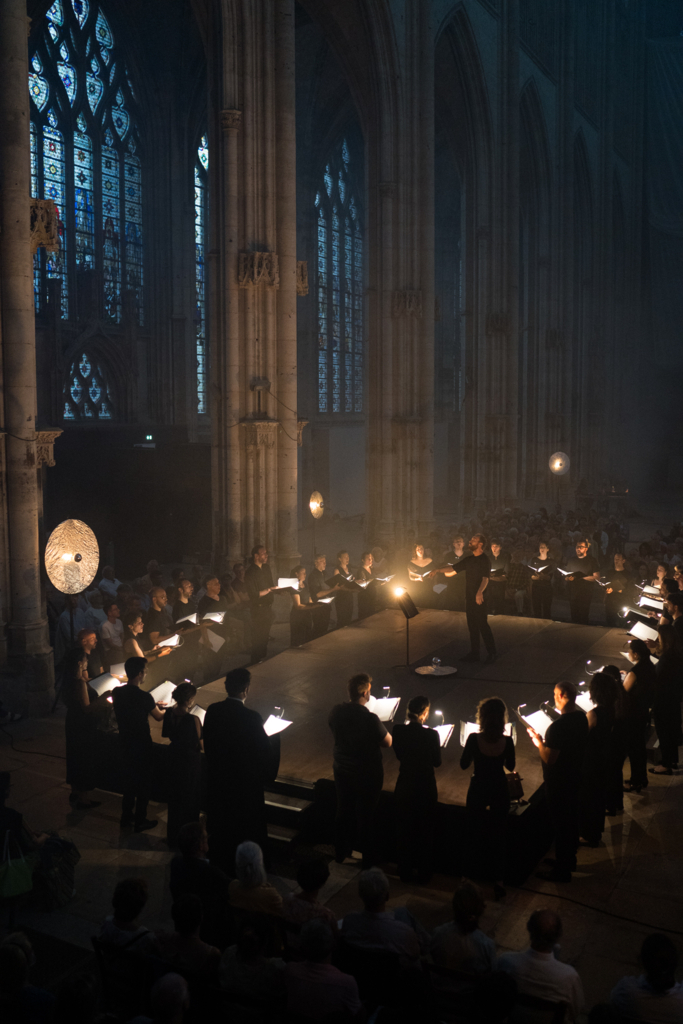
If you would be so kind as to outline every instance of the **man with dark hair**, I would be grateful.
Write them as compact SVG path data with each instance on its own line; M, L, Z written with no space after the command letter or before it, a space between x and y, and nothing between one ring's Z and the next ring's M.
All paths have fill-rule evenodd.
M102 674L104 670L103 658L101 653L96 631L89 626L80 630L78 634L78 643L82 648L87 658L87 665L88 679L91 680Z
M563 681L556 684L554 690L555 706L561 716L548 727L545 738L529 726L527 730L538 750L542 761L546 797L555 835L555 862L551 870L538 872L537 877L557 882L570 882L572 872L576 870L576 858L579 842L579 794L584 756L588 735L588 724L585 713L576 704L577 690L573 683Z
M356 980L351 976L343 973L330 963L336 940L329 924L321 919L314 919L304 925L301 932L301 952L304 958L302 962L287 963L285 970L285 983L287 991L287 1009L292 1019L321 1020L333 1019L354 1020L362 1009Z
M329 726L334 736L334 755L333 768L337 799L335 830L335 859L341 864L352 852L354 831L365 869L374 865L374 816L383 785L383 769L381 749L391 747L392 737L378 717L367 709L371 688L371 676L359 673L348 682L349 702L336 705L329 715Z
M487 591L487 598L490 614L503 614L505 610L505 597L507 586L507 575L510 563L510 555L502 550L502 545L500 539L496 538L491 540L489 557L491 574Z
M129 878L118 881L112 899L113 915L105 920L99 936L101 940L141 954L158 954L158 945L156 937L147 927L138 924L138 919L148 900L148 883L142 878Z
M479 888L470 880L462 880L455 890L452 899L453 920L435 929L432 938L430 951L435 964L444 967L479 974L491 973L495 968L496 960L495 943L478 926L486 905Z
M467 662L478 662L480 658L480 639L482 639L487 650L487 663L492 663L496 657L495 641L487 619L488 613L485 594L490 578L490 561L485 552L487 541L483 534L475 532L469 543L470 554L449 569L445 568L434 570L430 577L440 572L449 577L462 572L466 573L466 612L471 648L470 652L460 660Z
M676 946L670 937L656 933L646 937L642 944L640 958L644 973L638 977L626 976L619 981L610 995L610 1004L620 1019L649 1021L655 1024L675 1024L683 1019L683 983L675 981L679 957Z
M166 609L167 601L167 595L165 589L161 586L153 588L150 594L151 604L144 617L144 631L152 648L159 642L174 634L175 630L171 617Z
M562 933L562 924L559 915L553 910L539 909L532 913L527 923L531 947L525 951L501 954L498 959L497 968L510 974L516 979L519 993L554 1002L566 1002L568 1006L568 1021L574 1021L584 1010L584 997L580 977L574 968L556 959L554 949Z
M208 773L207 821L210 840L211 859L229 874L234 874L234 857L237 846L244 841L256 842L265 850L267 841L264 795L264 784L275 776L273 751L263 728L263 721L258 713L245 707L251 676L247 668L238 668L228 673L225 679L226 700L213 703L207 709L203 731L205 755Z
M252 560L245 573L245 583L249 596L251 607L252 633L251 664L256 664L266 659L269 634L272 622L272 612L274 584L271 569L268 563L268 551L264 545L256 545L251 552Z
M124 667L128 683L113 690L113 704L119 731L119 742L122 755L123 785L121 828L133 825L135 832L141 832L154 828L157 823L156 819L147 819L147 809L151 785L153 746L148 719L150 715L159 722L163 719L164 712L149 693L140 688L145 678L147 659L143 657L131 657L126 660Z

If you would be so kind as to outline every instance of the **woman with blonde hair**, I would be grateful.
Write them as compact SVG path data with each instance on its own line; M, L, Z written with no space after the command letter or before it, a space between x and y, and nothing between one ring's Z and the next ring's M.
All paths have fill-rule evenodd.
M504 898L506 893L503 887L504 859L504 832L510 805L510 799L505 769L511 772L515 770L515 750L512 738L506 735L507 709L503 699L492 697L480 701L477 710L478 733L471 733L467 740L459 765L464 770L474 765L466 802L474 835L481 845L480 855L483 861L488 861L496 901Z

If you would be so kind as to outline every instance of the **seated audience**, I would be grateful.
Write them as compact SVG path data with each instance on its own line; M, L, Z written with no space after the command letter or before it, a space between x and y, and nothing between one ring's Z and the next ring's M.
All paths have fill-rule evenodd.
M143 925L138 924L138 919L146 904L148 897L148 888L145 879L128 878L119 882L116 886L112 900L114 914L108 917L102 926L99 937L102 941L128 949L132 952L156 955L159 950L156 935Z
M301 962L289 962L285 969L285 982L287 993L287 1011L294 1016L300 1015L309 1020L320 1021L325 1020L333 1014L360 1015L361 1005L356 980L351 976L343 973L330 963L335 941L334 934L326 922L320 918L306 922L301 933L301 950L305 959Z
M99 589L95 589L87 592L87 602L88 606L85 611L86 619L86 626L95 630L100 636L102 626L107 620L107 615L104 610L103 605L103 596Z
M4 1024L43 1024L51 1019L55 998L52 994L29 983L29 973L34 960L32 948L27 936L22 933L13 933L6 937L0 945L0 1018Z
M117 589L121 586L121 582L116 577L114 568L111 566L105 566L102 571L102 577L97 585L103 596L111 600L117 598Z
M208 836L202 822L191 822L182 826L178 833L177 844L180 850L180 856L175 857L171 863L170 880L170 889L173 899L177 900L184 894L192 893L199 897L203 910L203 918L199 934L204 941L221 949L225 947L229 931L227 919L229 914L229 877L208 861Z
M624 977L617 983L610 996L610 1006L622 1017L629 1020L640 1020L655 1024L672 1024L683 1020L683 983L675 981L678 962L678 952L673 941L665 935L655 933L646 937L641 947L640 958L644 973L637 977L631 976Z
M183 894L175 901L171 909L171 914L175 927L175 932L158 935L158 943L161 956L179 971L188 972L210 979L216 974L220 957L219 949L204 942L200 937L200 928L202 921L202 904L200 898L193 894Z
M99 987L97 978L93 974L85 973L71 975L60 987L57 993L53 1020L55 1024L107 1024L107 1019L99 1014Z
M329 923L333 930L337 931L337 921L332 911L318 900L319 891L325 884L329 878L329 869L322 857L315 857L302 862L297 869L296 879L301 891L289 895L283 900L282 914L285 919L295 924L303 925L306 921L316 918L321 918Z
M272 935L270 922L259 913L244 918L239 926L236 943L224 951L219 968L219 982L221 987L233 993L263 998L267 1000L282 992L282 972L285 965L282 959L265 955Z
M106 609L106 621L102 624L100 632L105 654L108 664L116 664L125 660L123 649L123 634L124 630L119 607L117 603L111 602Z
M265 913L278 915L282 913L282 898L276 889L267 880L261 847L254 842L244 842L237 847L235 858L235 866L237 878L230 882L229 891L230 903L234 908L253 913Z
M496 962L495 942L479 929L479 920L485 909L485 903L480 890L474 883L464 879L457 887L452 897L453 920L449 923L436 928L433 934L430 951L435 964L452 969L477 973L486 973L494 970Z
M186 1017L186 1012L190 1006L190 997L187 982L181 975L174 973L168 973L159 979L152 988L150 998L152 1017L140 1015L134 1018L128 1024L182 1024Z
M411 967L417 965L420 954L420 945L415 931L410 925L396 919L393 913L385 908L389 897L389 883L385 873L378 868L372 868L360 873L358 885L358 893L364 905L364 911L347 913L342 922L341 934L346 941L356 946L365 948L390 950L398 954L402 966Z
M562 934L562 926L560 916L552 910L542 909L533 912L527 923L530 940L530 948L524 951L501 954L498 959L498 969L509 972L517 981L518 992L552 1002L566 1001L568 1005L568 1020L574 1021L583 1011L584 999L582 985L578 974L574 968L556 959L554 949Z

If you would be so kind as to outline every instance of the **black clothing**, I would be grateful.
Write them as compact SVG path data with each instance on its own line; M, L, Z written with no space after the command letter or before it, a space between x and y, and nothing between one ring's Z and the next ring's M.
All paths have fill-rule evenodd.
M466 572L466 594L467 604L474 603L478 591L483 578L490 578L490 558L484 553L476 556L472 554L466 556L454 566L456 574Z
M313 603L317 603L318 599L318 593L329 589L327 586L324 573L320 570L313 568L307 574L307 585L310 596Z
M316 607L313 614L313 628L312 635L313 639L326 634L328 630L331 614L331 607L329 603L319 604L318 594L329 589L323 572L314 568L307 575L307 585L311 600Z
M516 763L514 743L511 737L506 737L503 751L500 755L492 756L483 753L479 744L478 734L473 733L468 737L460 762L461 769L466 769L474 762L474 769L467 795L466 804L473 826L472 833L478 840L478 847L474 852L479 863L488 863L489 876L496 881L503 878L505 845L505 827L510 805L510 799L505 770L513 771Z
M10 858L12 859L16 858L19 850L24 853L29 852L30 849L28 845L23 827L23 819L21 814L15 810L4 806L0 806L0 849L4 850L4 846L6 835L9 831L11 839L9 844Z
M624 605L630 603L630 595L633 584L633 576L624 570L620 571L613 569L605 574L608 581L608 588L612 590L611 594L605 593L605 608L607 625L614 627L622 625L622 609Z
M466 614L470 640L471 653L478 654L480 649L480 639L483 639L485 647L490 655L495 654L495 643L492 632L487 620L488 611L485 590L483 604L477 604L476 596L483 578L490 576L490 562L488 556L483 554L477 556L467 555L454 566L457 575L465 573Z
M447 590L441 594L443 601L442 606L451 610L465 611L465 580L462 575L456 575L451 577L445 577L444 580L447 586ZM465 548L462 555L457 556L452 546L444 555L441 564L456 566L460 564L464 558L468 557L467 549Z
M200 936L203 941L222 950L234 939L230 925L232 919L229 904L229 884L230 880L226 874L207 860L196 857L187 857L177 856L171 861L170 874L170 891L174 901L186 893L197 895L202 903L203 913Z
M589 624L590 606L593 595L598 589L595 581L589 581L582 578L599 571L599 565L596 559L587 554L583 559L575 556L567 560L566 570L571 573L576 573L576 578L567 582L569 594L571 619L573 623Z
M74 791L84 793L93 788L95 784L95 775L94 770L96 751L96 721L88 706L84 707L81 702L82 683L78 680L65 678L62 683L61 698L67 709L65 722L66 758L66 781ZM93 704L98 699L96 691L88 685L87 690L89 704Z
M251 664L256 664L267 656L267 646L272 620L272 606L275 597L271 592L261 597L259 592L274 586L271 569L268 563L258 567L253 561L245 570L245 582L251 603L252 631Z
M409 880L414 870L425 879L432 873L434 824L438 799L434 768L441 766L441 753L439 735L435 730L424 728L418 721L394 725L392 748L400 763L400 769L395 788L397 846L397 859L399 874L402 879Z
M300 606L293 603L290 613L290 643L291 647L297 647L314 639L316 632L315 610L307 585L305 584L297 592L300 602Z
M220 594L218 598L214 599L206 595L200 600L197 606L198 620L201 621L204 615L211 612L220 613L227 613L232 606L225 594Z
M190 598L187 603L177 600L173 606L173 619L174 623L177 623L179 619L185 618L197 611L197 604ZM186 627L191 625L191 623L183 623L181 626Z
M534 616L538 618L551 618L552 600L553 595L552 588L552 578L557 564L549 558L543 560L538 556L534 556L528 564L532 571L542 569L539 580L531 580L531 597ZM544 565L548 568L543 569Z
M150 794L151 782L153 743L147 718L156 705L151 694L128 683L113 690L113 705L119 729L119 741L122 752L123 770L122 821L128 823L133 821L136 826L145 821Z
M568 875L575 869L579 838L579 794L588 730L586 715L581 709L563 715L549 726L545 738L546 745L559 752L558 758L553 765L543 762L543 769L546 797L555 836L556 871L560 874Z
M580 835L589 843L597 845L600 841L604 828L606 808L612 809L615 805L615 762L612 736L615 723L615 712L613 707L598 705L592 710L597 719L596 725L588 730L585 752L580 798ZM621 762L618 766L618 785L621 790Z
M208 779L207 819L212 860L229 873L234 872L234 856L237 845L245 841L254 841L265 849L267 837L264 797L264 786L271 772L272 751L259 714L243 705L239 700L228 698L224 701L211 704L207 710L203 730Z
M169 755L169 794L168 805L167 838L169 845L175 845L179 830L186 823L199 820L200 806L201 762L201 750L200 737L197 729L198 717L188 713L179 713L173 708L165 713L162 728L162 735L170 740Z
M87 671L89 679L92 680L105 672L103 653L102 653L99 640L96 646L87 656Z
M354 601L353 592L348 590L343 589L337 592L334 603L338 628L349 625L353 617L353 609ZM348 580L352 574L344 572L338 565L336 575Z
M505 599L507 584L505 580L501 580L499 576L507 574L510 562L510 556L502 550L497 558L490 551L488 555L492 574L486 591L487 604L491 614L505 614ZM498 572L498 576L492 575Z
M358 593L358 619L364 618L372 614L376 611L376 596L375 591L376 587L370 582L368 586L362 589ZM363 568L359 568L355 575L356 580L361 581L372 581L374 577L373 571Z
M655 668L655 689L652 709L655 726L660 743L661 762L663 766L669 768L678 763L678 749L681 738L681 700L683 696L683 664L676 652L670 651L661 656Z
M436 607L436 595L433 590L433 586L436 581L436 578L429 579L425 578L421 581L412 580L408 576L408 590L416 605L423 607ZM431 571L436 567L432 559L426 565L422 567L411 561L407 565L408 572L412 572L418 574L422 574Z
M380 743L388 732L377 716L360 703L351 702L334 706L329 717L329 724L335 740L333 766L337 797L337 807L335 825L335 849L337 860L343 860L354 848L360 850L363 856L363 868L371 867L375 863L374 816L383 785L383 769Z
M174 624L165 608L157 611L153 606L149 608L144 617L144 634L149 641L150 645L154 645L149 634L153 633L158 633L160 638L168 636L175 632Z

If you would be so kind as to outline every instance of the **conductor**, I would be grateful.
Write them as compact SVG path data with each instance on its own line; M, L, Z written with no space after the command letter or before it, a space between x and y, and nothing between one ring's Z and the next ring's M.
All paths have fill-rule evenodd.
M489 582L491 568L489 559L485 552L487 540L483 534L479 533L473 535L469 543L470 554L452 566L435 570L433 574L442 573L448 577L466 572L466 615L471 647L470 652L460 660L467 662L478 662L480 658L480 642L482 638L487 651L486 663L493 663L496 658L495 640L488 622L488 611L485 596L485 592Z

